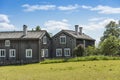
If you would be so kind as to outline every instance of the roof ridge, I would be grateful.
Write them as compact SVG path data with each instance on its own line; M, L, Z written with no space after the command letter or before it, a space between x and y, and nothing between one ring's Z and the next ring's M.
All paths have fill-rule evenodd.
M0 33L11 33L20 32L24 32L22 31L0 31ZM29 30L26 32L42 32L40 31L45 32L47 31L45 30L35 31Z

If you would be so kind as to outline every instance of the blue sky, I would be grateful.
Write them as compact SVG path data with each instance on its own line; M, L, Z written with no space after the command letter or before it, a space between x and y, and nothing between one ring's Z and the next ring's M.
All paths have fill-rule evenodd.
M17 30L22 30L23 23L24 25L25 23L28 27L28 29L31 29L36 27L34 26L40 25L42 30L43 29L44 29L54 34L61 30L62 29L69 29L74 30L74 25L78 24L78 25L83 27L83 32L89 35L98 41L97 42L98 44L99 39L102 35L105 29L105 25L107 24L112 20L118 22L116 21L120 20L120 0L0 0L0 31Z

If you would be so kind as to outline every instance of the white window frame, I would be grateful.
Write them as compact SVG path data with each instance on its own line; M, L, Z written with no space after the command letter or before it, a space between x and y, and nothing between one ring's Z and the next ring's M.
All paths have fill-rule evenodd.
M63 56L62 55L62 49L58 48L60 49L56 49L56 56ZM58 55L57 52L57 51L61 51L61 54Z
M5 40L5 46L8 47L10 46L10 40Z
M16 50L14 49L10 49L9 52L9 57L16 57ZM14 52L14 56L13 53L12 52Z
M66 36L60 36L60 44L66 44ZM61 42L61 38L65 38L65 42Z
M0 57L6 57L6 50L4 49L0 49ZM4 56L1 55L1 51L4 51Z
M26 58L32 58L32 53L32 49L26 49ZM28 57L28 51L30 51L31 53L30 57L29 55Z
M70 48L64 48L64 56L69 56L71 55L70 50ZM69 55L67 53L66 55L66 50L69 50Z
M43 44L47 44L47 37L45 35L43 38Z
M41 57L48 57L48 53L48 49L41 49ZM47 53L45 53L46 51Z

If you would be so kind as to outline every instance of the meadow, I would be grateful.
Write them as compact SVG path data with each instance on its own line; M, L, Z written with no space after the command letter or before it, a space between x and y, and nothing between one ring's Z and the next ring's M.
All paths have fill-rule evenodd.
M120 80L120 60L104 60L106 61L101 60L99 61L89 61L73 62L60 63L48 64L40 64L40 63L24 65L12 66L1 66L0 69L0 80Z

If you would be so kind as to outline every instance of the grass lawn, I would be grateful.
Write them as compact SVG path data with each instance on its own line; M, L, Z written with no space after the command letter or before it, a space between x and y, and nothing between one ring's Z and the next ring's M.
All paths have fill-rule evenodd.
M89 61L73 62L60 63L48 64L44 64L36 63L38 64L33 64L18 66L1 66L0 69L0 80L120 80L120 60L109 60L107 61Z

